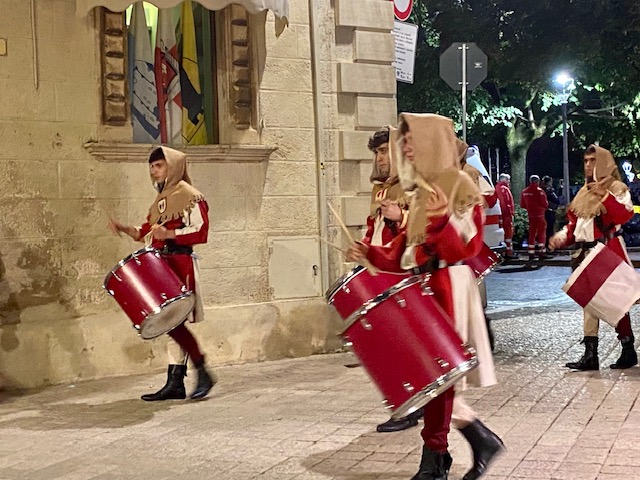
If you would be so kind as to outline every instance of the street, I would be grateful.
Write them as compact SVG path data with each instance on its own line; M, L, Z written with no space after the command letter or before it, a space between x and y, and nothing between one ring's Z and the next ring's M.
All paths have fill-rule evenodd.
M354 368L355 358L347 352L328 355L214 368L221 380L205 401L142 402L138 397L162 384L165 374L122 377L47 388L17 396L6 396L0 406L0 479L41 480L208 479L223 480L408 480L417 470L421 452L419 428L391 434L376 434L375 425L387 419L378 395L362 368ZM557 293L568 269L547 267L535 272L490 275L488 281L491 316L497 339L495 356L499 384L491 388L467 390L464 395L482 420L502 437L508 449L485 477L489 480L519 479L604 480L640 478L640 447L634 436L640 427L640 406L635 402L640 388L640 368L616 372L606 367L620 352L611 327L604 325L601 330L600 372L570 373L562 365L581 356L581 312ZM459 480L471 464L471 453L461 434L452 430L449 443L454 462L449 479ZM640 327L638 309L632 312L636 332ZM191 389L194 379L190 372L187 384Z

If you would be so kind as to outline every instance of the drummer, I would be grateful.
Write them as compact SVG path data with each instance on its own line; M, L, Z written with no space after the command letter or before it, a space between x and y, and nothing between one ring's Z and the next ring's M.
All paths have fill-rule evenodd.
M367 230L362 240L364 244L380 246L388 243L406 227L408 207L405 197L405 193L399 182L397 171L394 165L394 157L398 156L397 152L392 152L392 147L398 145L389 143L390 133L396 133L396 128L386 126L377 131L369 138L368 147L374 154L370 180L373 186L371 196L370 212L367 218ZM406 417L397 420L391 419L378 425L376 429L380 432L394 432L403 430L418 425L418 419L422 417L422 408Z
M455 264L478 253L482 245L482 230L484 215L480 191L471 178L460 169L460 160L466 154L467 145L455 137L452 120L438 115L405 113L400 116L399 129L402 153L397 166L401 184L413 197L410 203L407 228L387 245L378 246L355 243L348 249L347 260L362 262L367 258L374 266L387 271L410 271L416 274L431 272L430 286L436 301L456 324L456 331L476 349L480 367L468 375L469 380L478 385L485 386L495 384L496 380L481 302L473 274L468 266ZM452 421L470 444L474 455L474 466L464 475L464 480L481 478L489 465L504 448L502 441L478 419L472 409L458 396L454 398L453 386L424 406L423 452L419 470L412 480L446 480L452 463L448 450L447 436Z
M195 308L188 318L191 323L204 319L203 303L197 287L198 267L191 247L196 244L206 243L209 229L208 207L203 195L191 185L191 180L187 172L186 155L176 150L163 146L152 150L148 160L152 185L158 193L148 212L146 222L140 227L126 226L112 219L109 224L110 230L119 235L121 231L137 241L144 241L146 245L160 250L164 258L185 284L195 294ZM216 376L208 372L205 366L205 359L194 336L183 323L169 332L168 351L169 364L166 384L158 392L142 395L144 401L155 401L186 398L184 380L187 370L187 360L189 356L197 370L197 385L189 398L198 399L206 396L217 381Z
M585 184L579 191L569 206L567 215L569 223L548 241L551 250L576 243L580 247L572 257L572 267L576 269L588 253L598 242L604 243L625 261L630 264L624 240L616 233L622 224L630 220L633 215L633 205L629 189L621 180L619 172L611 152L597 145L590 145L585 152L583 157ZM565 363L567 368L580 371L599 370L598 343L599 319L583 310L583 324L585 352L578 361ZM617 325L615 329L622 346L621 354L617 361L609 366L613 369L625 369L639 364L635 348L629 313L627 312Z

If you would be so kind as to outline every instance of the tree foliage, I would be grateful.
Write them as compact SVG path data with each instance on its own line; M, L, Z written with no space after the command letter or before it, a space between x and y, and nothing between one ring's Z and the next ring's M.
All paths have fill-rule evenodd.
M430 111L460 119L459 92L454 92L439 77L439 55L453 42L475 42L489 57L488 78L469 97L468 126L470 138L485 145L506 146L509 151L516 193L524 184L524 163L529 146L535 139L561 134L561 99L552 79L561 70L569 72L576 80L576 87L569 99L568 113L573 143L578 149L596 141L619 156L640 157L640 2L632 0L541 0L534 2L511 0L423 0L415 5L411 20L420 26L414 85L399 84L398 103L401 110Z

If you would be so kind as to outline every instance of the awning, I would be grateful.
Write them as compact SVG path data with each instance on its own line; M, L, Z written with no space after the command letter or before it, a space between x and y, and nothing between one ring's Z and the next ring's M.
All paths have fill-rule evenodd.
M252 14L256 14L266 10L273 10L278 22L283 26L288 24L289 6L289 0L195 0L209 10L213 11L222 9L233 3L244 7ZM76 0L76 17L84 17L95 7L101 6L115 12L125 11L136 0ZM169 8L180 4L182 0L152 0L151 3L159 8Z

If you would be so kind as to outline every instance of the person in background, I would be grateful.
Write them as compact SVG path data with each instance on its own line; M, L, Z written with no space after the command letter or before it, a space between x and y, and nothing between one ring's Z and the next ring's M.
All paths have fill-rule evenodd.
M522 191L521 198L521 207L527 211L529 223L528 248L529 263L535 262L536 255L540 261L544 260L546 252L546 237L546 228L545 213L549 205L547 200L547 196L540 186L540 177L537 175L530 175L530 185Z
M513 245L514 224L515 206L514 199L510 188L511 182L511 178L509 174L504 173L499 175L499 180L496 185L495 189L501 206L504 234L506 249L505 260L516 260L520 257L514 254Z

